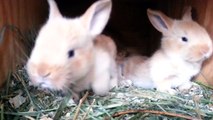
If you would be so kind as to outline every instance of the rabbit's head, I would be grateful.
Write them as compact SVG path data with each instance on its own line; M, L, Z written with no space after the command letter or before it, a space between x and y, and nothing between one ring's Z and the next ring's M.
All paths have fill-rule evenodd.
M50 7L48 20L44 26L41 29L36 39L35 45L33 49L30 57L27 64L27 71L29 75L31 80L35 85L39 85L43 87L58 90L62 90L65 88L69 87L70 84L74 84L77 80L81 80L85 76L87 75L93 65L93 61L94 51L93 42L96 36L100 34L104 28L109 18L111 10L112 4L110 0L103 0L95 2L82 16L75 18L66 18L62 16L54 0L47 0Z
M188 7L181 20L176 20L169 17L159 11L155 11L148 9L147 11L148 17L153 26L160 32L163 34L162 40L161 43L161 50L163 50L166 54L167 55L183 59L188 62L201 62L207 58L212 54L212 41L206 30L196 22L192 20L191 13L191 7Z

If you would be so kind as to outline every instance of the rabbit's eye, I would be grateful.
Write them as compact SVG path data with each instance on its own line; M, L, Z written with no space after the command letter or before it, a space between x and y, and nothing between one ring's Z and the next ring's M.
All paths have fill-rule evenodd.
M181 38L183 42L187 42L189 40L185 37L183 37Z
M74 56L74 50L69 50L68 53L68 58L70 58Z

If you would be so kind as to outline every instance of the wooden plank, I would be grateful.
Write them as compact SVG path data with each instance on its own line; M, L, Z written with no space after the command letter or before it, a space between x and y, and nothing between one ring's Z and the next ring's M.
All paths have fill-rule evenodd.
M8 25L13 25L17 27L22 31L24 32L30 29L38 27L42 24L43 24L45 16L47 16L47 8L48 8L47 4L45 0L0 0L0 28L1 30L3 26ZM25 50L25 46L23 45L26 44L19 41L21 39L14 39L17 38L17 33L12 32L11 30L7 29L5 33L4 39L0 46L0 87L4 82L6 78L8 73L15 67L17 63L19 63L22 58L21 57L21 50Z
M203 19L201 22L201 23L207 30L210 35L212 40L213 40L213 8L212 4L213 6L213 1L211 0L206 0L207 2L207 6L205 7L200 8L201 11L201 9L206 10L200 13L201 15L202 13L202 18L200 18L200 19L204 18ZM213 86L213 71L212 73L213 69L213 57L212 57L204 63L203 68L200 75L196 78L200 81L208 85L209 85Z

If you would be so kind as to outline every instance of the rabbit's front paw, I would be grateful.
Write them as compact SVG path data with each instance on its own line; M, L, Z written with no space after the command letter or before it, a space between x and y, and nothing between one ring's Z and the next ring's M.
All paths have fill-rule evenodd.
M80 97L80 93L73 90L71 90L72 97L71 97L76 104L78 104L81 96Z
M172 95L175 95L177 92L175 89L163 87L158 87L157 90L161 92L168 93Z
M119 85L120 86L124 87L128 87L132 86L133 83L132 80L128 79L122 79L124 80L120 80Z
M178 87L178 89L182 92L188 92L191 87L192 87L192 83L190 81L188 82L187 82Z

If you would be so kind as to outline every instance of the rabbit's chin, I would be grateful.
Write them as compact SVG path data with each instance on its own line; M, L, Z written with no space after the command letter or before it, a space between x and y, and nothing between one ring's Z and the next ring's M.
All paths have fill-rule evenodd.
M34 83L31 79L33 85L36 86L46 89L57 90L62 90L63 87L59 86L57 86L48 80L43 81L45 80L42 81L34 80Z
M53 79L46 77L47 78L43 77L35 76L30 76L30 81L33 86L41 87L41 88L53 90L63 90L65 89L65 85L68 85L65 83L66 81L58 79Z
M187 57L185 60L186 62L191 63L200 63L200 64L207 59L207 57L193 58L194 57L189 58L191 57Z

